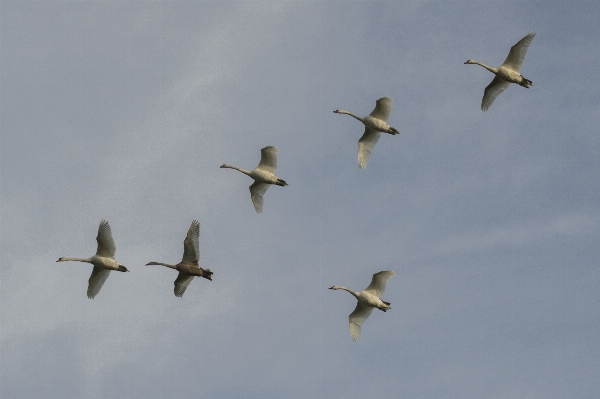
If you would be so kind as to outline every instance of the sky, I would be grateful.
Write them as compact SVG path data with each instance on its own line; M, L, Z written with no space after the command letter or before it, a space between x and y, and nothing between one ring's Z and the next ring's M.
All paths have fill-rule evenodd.
M600 394L600 197L599 80L600 3L589 1L307 2L26 2L0 2L0 187L1 203L0 260L1 340L0 397L5 398L386 398L535 399L598 398ZM529 90L512 84L485 114L480 109L482 92L494 76L480 66L463 64L468 58L500 66L512 45L533 30L536 34L520 72L534 83ZM101 218L109 220L117 248L115 259L132 273L112 273L94 300L85 297L91 264L55 261L60 257L87 257L95 254L97 228ZM335 284L362 291L369 283L373 272L395 270L383 298L392 304L391 312L375 311L363 326L360 341L351 341L347 318L357 302L350 294L326 289ZM193 218L201 221L200 265L213 271L213 281L195 278L181 299L173 295L174 270L143 266L150 261L179 263L183 240ZM365 170L357 168L357 141L365 129L356 119L331 112L338 108L366 116L384 95L395 100L389 123L402 133L381 137ZM218 168L224 162L250 170L258 164L261 147L279 147L277 175L290 184L267 191L263 213L255 214L247 188L253 181L239 172Z

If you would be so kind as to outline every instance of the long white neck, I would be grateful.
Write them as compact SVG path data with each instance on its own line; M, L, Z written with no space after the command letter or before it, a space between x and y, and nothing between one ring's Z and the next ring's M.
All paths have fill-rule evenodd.
M174 269L178 270L177 269L176 265L174 265L158 262L150 262L145 266L152 265L160 265L168 267Z
M348 292L357 298L358 298L357 293L354 291L345 287L341 286L334 286L333 289L336 290L344 290Z
M335 112L340 114L344 114L349 115L360 121L364 123L364 118L356 115L347 111L343 110L336 110Z
M91 258L74 258L62 257L57 261L75 261L91 263Z
M473 64L479 65L483 67L489 71L495 74L499 73L498 72L498 68L491 67L478 61L475 61L474 59Z
M223 168L229 168L237 170L249 176L251 176L251 172L247 170L243 169L227 164L224 164L220 167Z

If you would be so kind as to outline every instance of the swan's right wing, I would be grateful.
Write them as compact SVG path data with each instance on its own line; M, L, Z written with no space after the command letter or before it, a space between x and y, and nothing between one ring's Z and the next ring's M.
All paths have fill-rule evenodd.
M393 100L388 97L384 97L377 100L375 109L371 112L370 116L385 121L388 119L391 113L392 109Z
M374 294L380 297L384 293L388 280L396 274L392 271L383 271L373 274L372 280L369 286L364 290Z
M505 81L496 76L489 85L485 88L484 93L482 100L481 107L482 111L486 112L495 100L497 96L504 92L509 86L510 82Z
M350 331L353 341L357 341L360 337L361 331L361 326L371 314L374 308L363 304L359 301L354 311L349 315L349 323Z
M254 206L257 213L261 213L263 209L264 198L263 197L266 192L270 186L269 184L256 181L248 188L250 189L251 197Z
M193 280L194 276L192 276L179 272L177 279L174 282L174 293L176 297L182 297L182 296L186 290L191 281Z
M197 264L199 260L199 245L200 225L198 221L194 220L191 225L184 240L184 252L182 262L187 263Z
M381 136L382 133L371 129L366 127L363 136L359 139L358 144L358 163L360 168L362 169L366 168L368 162L372 151Z
M94 266L92 273L89 279L87 294L88 298L93 299L98 294L104 283L110 274L110 270Z
M271 173L275 173L277 166L277 155L278 149L273 146L269 146L261 149L261 159L256 169L259 169Z
M519 73L519 71L524 61L528 48L532 42L532 41L536 33L530 32L528 35L521 39L518 43L511 47L509 54L506 59L502 65L503 67L507 67Z
M97 249L96 255L99 256L111 258L114 258L116 247L112 235L110 226L108 222L104 219L102 219L99 226L98 230L98 234L96 239L98 244Z

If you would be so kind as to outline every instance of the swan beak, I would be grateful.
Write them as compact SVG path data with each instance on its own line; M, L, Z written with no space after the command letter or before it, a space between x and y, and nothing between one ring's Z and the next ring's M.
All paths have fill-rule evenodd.
M333 113L339 113L339 110L334 110Z
M333 285L332 287L327 288L329 289L334 289Z
M221 168L225 168L225 165L227 164L224 164L219 167Z
M59 258L56 262L60 262L62 259L63 258Z

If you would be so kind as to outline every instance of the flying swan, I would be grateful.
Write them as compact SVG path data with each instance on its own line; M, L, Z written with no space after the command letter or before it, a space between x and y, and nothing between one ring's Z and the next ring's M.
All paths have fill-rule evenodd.
M188 286L195 276L202 277L212 281L211 277L213 273L208 269L203 269L198 266L199 258L199 244L200 226L198 221L193 220L184 240L184 254L181 262L175 265L157 262L150 262L145 266L154 265L162 265L179 271L178 276L174 282L174 293L176 297L182 297Z
M95 266L89 279L89 283L87 293L88 298L93 299L99 292L109 275L111 270L126 272L130 271L126 267L118 263L114 259L116 248L108 221L102 218L98 230L98 234L96 239L98 244L96 254L89 258L73 258L61 257L56 262L69 261L75 261L91 263Z
M250 171L226 164L221 165L220 168L229 168L237 170L249 176L256 181L249 187L253 204L257 213L261 213L263 209L264 198L263 197L270 185L274 184L280 186L287 186L288 184L283 180L274 175L277 165L277 155L278 149L272 145L261 149L261 159L257 167Z
M339 286L333 286L328 289L335 290L343 290L347 291L357 298L358 302L355 309L349 316L349 325L350 331L353 341L358 341L361 333L361 326L370 315L375 307L385 312L391 308L389 303L381 300L380 298L386 287L388 280L396 274L392 271L382 271L377 273L373 274L372 280L369 286L363 291L355 292L345 287Z
M372 151L382 133L388 133L394 135L399 134L398 130L388 125L387 120L391 114L393 101L390 97L384 97L377 100L375 109L368 116L360 117L344 110L335 110L334 113L345 114L349 115L362 122L365 126L365 132L358 142L358 164L361 169L366 168L368 162Z
M527 88L532 85L532 81L523 77L519 72L524 60L528 49L535 35L535 32L531 32L516 44L512 47L504 63L498 68L491 67L475 60L467 60L464 64L478 64L496 75L490 84L485 88L484 95L482 99L481 108L483 112L487 111L498 96L507 89L511 82Z

